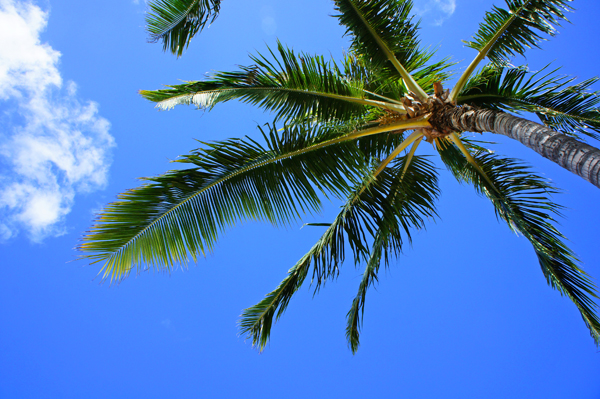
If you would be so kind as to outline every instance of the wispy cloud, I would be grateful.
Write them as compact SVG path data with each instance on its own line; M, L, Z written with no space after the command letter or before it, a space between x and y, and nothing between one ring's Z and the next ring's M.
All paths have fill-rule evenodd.
M106 184L110 148L115 144L109 132L110 123L98 114L98 105L93 102L81 102L76 96L76 83L69 81L64 83L58 68L60 53L47 44L40 42L40 35L48 21L48 14L35 4L13 0L0 0L0 225L0 239L8 239L24 229L34 241L38 241L50 235L59 235L63 233L65 216L70 212L77 193L93 191Z
M456 9L456 0L415 0L415 12L420 16L432 22L433 25L442 25L444 21L452 16Z
M266 5L261 8L260 13L261 25L263 32L268 35L274 35L277 30L277 25L275 17L275 9L271 6Z

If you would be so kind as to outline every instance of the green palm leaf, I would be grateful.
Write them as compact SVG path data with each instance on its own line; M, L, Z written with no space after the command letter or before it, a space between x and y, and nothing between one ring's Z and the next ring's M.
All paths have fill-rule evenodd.
M404 238L410 240L410 229L423 227L424 219L436 216L433 204L438 194L437 179L433 165L424 158L416 157L411 163L403 180L399 178L404 170L403 157L392 167L387 168L379 174L376 180L369 174L361 183L357 185L336 218L328 227L320 239L311 249L294 267L289 270L288 275L277 288L256 305L245 310L241 317L240 333L252 339L253 344L262 349L268 341L272 325L285 311L293 294L298 290L312 268L312 278L316 292L327 279L337 276L339 269L345 258L346 245L349 245L356 264L367 261L373 275L375 262L367 244L368 240L373 238L386 245L376 249L380 255L376 260L387 262L390 254L395 256L400 253ZM353 342L358 343L358 332L352 332ZM355 306L360 310L364 304L364 299ZM371 282L362 284L364 291Z
M353 353L357 351L359 344L359 337L365 303L367 289L377 281L379 268L382 262L387 268L391 257L396 257L400 255L405 239L411 242L411 230L417 230L425 227L425 220L435 218L437 214L433 205L438 195L437 178L432 165L423 157L414 157L406 156L398 159L395 163L382 178L381 186L388 179L389 189L382 190L385 197L381 202L381 206L377 218L377 227L358 292L347 315L346 337Z
M216 74L212 80L185 83L162 90L139 92L147 99L158 103L159 108L168 109L180 104L191 104L210 109L219 103L234 99L238 99L275 112L277 118L287 120L308 115L322 121L353 118L364 114L367 105L392 109L398 112L403 112L403 107L395 103L384 102L379 99L367 99L368 93L362 90L362 82L349 80L343 76L336 65L321 58L302 54L298 56L291 50L285 48L279 42L278 47L279 58L271 51L272 61L260 55L252 57L255 65L241 68L239 72L221 72Z
M488 197L494 205L497 217L505 221L513 231L523 234L531 243L540 263L544 275L549 285L571 299L579 310L596 343L600 343L600 319L596 313L598 307L593 300L598 298L595 286L587 274L577 266L577 259L564 243L562 234L554 227L552 214L559 214L560 207L549 199L549 195L557 190L541 178L532 173L530 169L520 161L507 158L502 158L486 152L478 153L474 158L487 177L481 175L454 146L447 145L439 151L443 160L459 181L467 181L474 185L478 192Z
M451 94L451 99L456 99L467 80L473 73L481 61L487 56L492 63L505 66L515 54L524 55L527 48L539 47L539 43L543 38L543 34L553 36L556 32L554 26L559 25L562 20L566 20L565 12L572 10L568 4L573 0L506 0L508 10L494 6L491 12L487 12L484 20L480 25L473 41L465 42L467 46L476 49L479 53L460 78Z
M362 82L363 86L363 90L385 101L395 100L400 101L408 92L402 80L397 79L397 77L387 69L373 64L371 60L355 51L346 55L344 59L344 74L349 80ZM453 73L450 69L456 64L447 58L436 62L429 62L435 53L428 51L415 68L411 70L413 78L424 91L428 93L433 93L434 89L432 85L436 82L446 82L452 77Z
M219 13L221 0L154 0L148 4L150 11L146 17L147 29L150 35L150 40L154 42L162 40L164 52L168 50L179 57L188 45L192 37L213 21Z
M266 220L274 224L285 224L297 219L299 214L316 210L320 205L318 191L344 196L366 167L361 153L354 142L345 142L348 135L337 130L295 126L279 134L275 128L263 133L267 147L248 138L244 140L235 139L209 144L178 161L193 168L172 171L161 176L147 179L150 183L121 195L118 201L107 206L79 247L85 258L104 262L104 278L120 279L142 263L169 269L180 262L186 262L189 255L196 261L197 255L210 252L220 232L237 221L247 219Z
M573 0L506 0L508 10L494 6L491 12L487 12L484 20L480 25L473 41L466 42L466 45L483 53L495 64L507 64L515 54L524 55L527 48L538 47L538 43L544 38L540 34L555 35L555 25L559 25L562 20L566 20L565 11L572 10L568 4Z
M565 134L577 137L580 133L600 140L600 92L589 92L590 87L600 79L594 78L572 85L575 79L564 75L556 75L557 69L546 73L545 68L538 72L530 72L526 67L512 68L506 68L501 66L487 65L467 83L457 102L493 109L509 111L523 111L536 113L542 122L550 128Z
M406 0L335 0L336 10L341 13L337 16L341 24L347 28L346 34L352 35L351 51L369 60L375 65L380 66L390 71L395 70L395 74L403 79L408 89L422 98L426 98L426 93L416 82L409 72L420 67L432 57L429 53L420 51L418 47L419 42L417 36L418 24L413 23L410 14L412 7L412 1Z

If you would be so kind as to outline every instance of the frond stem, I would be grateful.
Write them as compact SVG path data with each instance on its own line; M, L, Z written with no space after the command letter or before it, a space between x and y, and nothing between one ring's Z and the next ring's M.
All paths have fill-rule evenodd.
M421 139L424 135L420 129L410 135L400 144L395 148L385 160L381 162L377 169L373 173L371 178L376 178L387 166L390 162L412 143L419 139ZM411 158L416 148L414 145L411 151ZM416 144L418 145L418 141Z
M228 88L217 90L213 90L202 92L202 94L216 94L228 91L243 90L283 91L294 93L301 93L346 101L352 103L386 109L394 111L403 114L407 113L405 109L402 105L398 104L366 99L362 99L354 97L340 95L329 93L296 89L269 87L242 87L238 88ZM159 101L156 106L157 107L163 109L170 109L174 107L174 105L168 104L179 98L188 97L192 96L192 98L198 94L186 93L163 100ZM145 91L143 90L139 92L143 95Z
M404 108L402 103L401 102L401 101L389 98L373 92L369 91L365 89L360 89L364 92L376 97L383 99L392 103L397 104L403 107Z
M402 180L409 166L416 151L416 150L424 137L424 135L420 137L416 139L416 140L413 144L411 149L406 159L406 163L403 169L402 176L401 174L400 180Z

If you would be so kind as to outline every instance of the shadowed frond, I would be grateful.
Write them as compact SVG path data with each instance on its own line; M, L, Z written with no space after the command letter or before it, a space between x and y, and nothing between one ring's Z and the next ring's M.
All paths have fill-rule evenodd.
M542 122L551 129L569 135L577 137L580 133L600 140L600 92L593 92L589 91L592 85L598 82L599 78L593 78L573 85L575 78L555 74L559 70L546 71L547 67L537 72L530 72L526 67L510 68L491 65L487 65L476 75L471 78L467 83L457 102L493 109L514 112L523 111L536 113Z
M335 5L340 14L335 16L340 20L340 24L346 27L346 34L352 37L351 48L352 52L368 60L376 66L396 71L396 77L401 77L409 90L415 93L422 98L426 98L426 93L416 82L409 72L420 67L432 57L427 53L418 49L419 42L417 36L418 24L413 23L410 14L412 7L412 0L336 0Z
M390 255L394 256L400 253L403 241L410 238L410 229L423 227L425 219L436 217L434 202L438 195L437 178L432 164L424 158L414 157L404 178L400 179L404 169L404 156L390 167L382 171L375 180L370 175L357 185L338 215L312 249L289 271L287 276L279 286L259 303L242 313L240 324L240 333L252 339L254 345L262 349L268 341L272 324L283 314L292 296L296 292L312 268L312 281L315 285L316 292L327 279L336 277L345 258L346 245L349 245L356 264L373 259L369 264L372 269L371 274L376 273L374 267L375 258L371 256L368 241L377 237L380 244L377 261L383 259L386 264ZM357 309L362 309L365 301L359 301ZM364 291L372 282L366 282L363 287Z
M255 65L241 68L239 72L219 72L211 80L186 83L172 86L168 89L153 91L141 91L142 96L151 101L157 102L159 108L168 109L180 104L194 104L203 108L212 108L218 103L234 99L238 99L275 112L277 119L287 120L309 114L317 120L325 121L352 118L365 114L366 106L372 106L392 109L398 112L403 112L403 107L395 103L384 102L379 99L368 99L369 95L362 90L362 83L358 81L349 81L340 71L334 63L326 62L323 57L311 56L304 54L298 55L278 43L278 57L271 51L272 61L260 55L251 57Z
M562 234L553 226L553 214L559 214L560 207L549 199L549 194L555 193L556 189L548 184L548 182L532 173L530 169L520 161L512 159L499 157L489 153L480 153L475 156L475 160L493 184L493 187L476 169L471 166L456 147L446 144L440 151L443 160L457 178L472 183L478 192L488 197L494 205L497 217L505 221L513 231L520 232L530 241L537 256L548 284L571 299L578 308L596 343L600 342L600 320L596 312L598 308L593 299L598 298L595 286L587 274L576 265L577 259L564 243Z
M188 46L192 37L213 21L219 13L221 0L152 0L148 5L150 12L146 16L147 30L150 35L150 40L154 42L163 41L163 51L169 51L178 57L182 55L183 50Z
M187 261L189 255L196 261L197 255L210 252L220 232L237 221L247 219L266 220L274 224L285 224L297 219L300 213L312 212L320 207L318 192L346 195L358 177L364 174L367 166L354 142L348 142L346 133L304 126L296 126L278 133L275 127L264 133L266 147L248 138L242 140L234 139L216 143L210 143L177 161L193 167L188 169L172 171L161 176L147 179L150 183L122 194L117 201L107 206L79 247L85 258L104 263L104 276L117 280L128 274L131 269L143 263L169 269L179 262Z

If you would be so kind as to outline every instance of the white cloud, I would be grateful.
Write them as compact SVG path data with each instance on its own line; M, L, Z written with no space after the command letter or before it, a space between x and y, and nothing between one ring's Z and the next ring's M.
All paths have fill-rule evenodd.
M415 12L419 15L424 18L425 21L433 21L433 25L442 25L444 21L453 15L456 9L456 0L415 0Z
M454 12L456 8L456 0L435 0L436 7L437 5L441 11L449 16L451 16Z
M0 111L0 240L5 240L16 235L21 230L27 231L33 240L38 241L50 235L59 235L65 232L64 222L66 215L70 212L77 193L94 191L106 184L110 148L115 144L109 132L110 123L98 114L98 105L93 102L82 103L77 99L75 82L64 83L58 68L60 53L47 44L41 42L39 37L48 22L48 14L32 3L13 0L0 0Z

